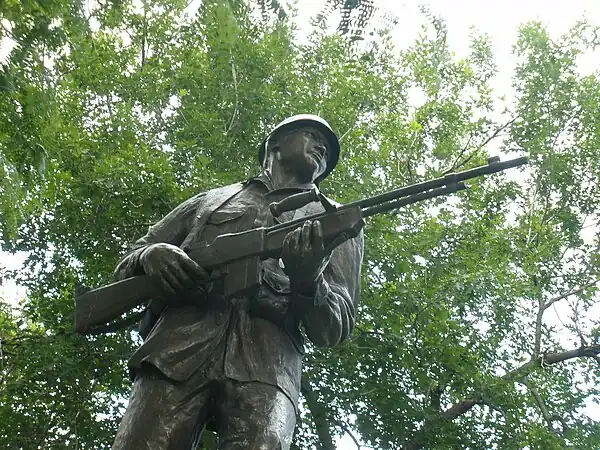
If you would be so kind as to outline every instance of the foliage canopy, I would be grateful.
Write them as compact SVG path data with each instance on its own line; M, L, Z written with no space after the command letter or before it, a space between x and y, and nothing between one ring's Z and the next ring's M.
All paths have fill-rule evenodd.
M257 172L256 147L267 130L282 118L300 112L320 113L342 137L343 155L336 172L321 186L329 195L343 202L481 163L492 153L529 155L532 164L526 171L474 181L470 190L450 199L411 206L394 215L374 218L367 225L362 301L354 337L340 348L308 351L303 387L305 416L298 428L295 446L333 448L336 436L352 432L373 448L600 448L600 425L586 415L585 405L599 402L600 342L599 320L590 312L598 300L600 192L600 74L581 75L576 68L579 56L598 47L598 28L578 22L565 36L553 37L537 22L522 26L515 48L514 98L500 103L489 87L496 70L487 37L473 34L470 56L459 60L449 50L444 22L425 11L428 21L418 39L406 50L395 49L387 32L375 30L373 37L355 44L357 33L331 34L323 24L331 9L353 6L332 0L307 40L296 40L293 14L286 14L277 2L204 1L192 9L187 2L162 0L90 2L75 0L0 3L1 34L17 43L0 70L0 229L4 251L28 253L26 269L16 274L6 273L28 288L27 296L17 310L5 299L0 304L0 440L10 448L109 448L130 386L124 363L139 339L134 329L82 338L72 332L73 292L77 283L94 286L108 281L119 255L154 222L181 201L203 190L247 178ZM365 28L371 2L355 2L362 5L356 27Z

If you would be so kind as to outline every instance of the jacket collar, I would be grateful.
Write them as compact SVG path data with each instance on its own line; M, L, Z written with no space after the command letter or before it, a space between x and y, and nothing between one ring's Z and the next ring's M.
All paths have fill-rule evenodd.
M270 175L267 171L262 171L260 174L246 181L245 185L249 184L253 182L259 182L263 184L268 190L269 194L277 192L281 192L290 191L291 193L301 191L307 191L313 188L316 185L313 183L308 183L291 187L287 187L278 189L274 189L272 181Z

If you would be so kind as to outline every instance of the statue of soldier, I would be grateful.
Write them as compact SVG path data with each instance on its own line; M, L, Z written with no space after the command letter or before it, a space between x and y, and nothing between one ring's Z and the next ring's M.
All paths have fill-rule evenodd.
M360 269L363 251L363 235L348 240L331 251L324 246L321 226L318 221L307 221L285 237L281 259L267 259L262 262L262 282L257 292L226 300L218 283L210 282L208 274L185 254L191 247L212 242L216 236L290 220L324 211L321 202L314 202L276 218L270 213L269 203L312 188L329 175L336 165L340 150L338 138L325 120L317 116L304 114L288 118L273 129L260 147L259 158L263 170L258 176L247 181L202 193L182 203L149 230L120 262L115 271L116 279L122 279L145 273L159 280L167 305L156 317L147 309L146 330L139 330L146 339L128 363L135 380L129 403L112 448L120 450L182 450L195 448L206 425L211 422L217 431L220 449L286 449L290 447L296 419L305 335L315 346L335 346L345 340L353 330L360 289ZM195 286L204 286L191 301L183 294Z

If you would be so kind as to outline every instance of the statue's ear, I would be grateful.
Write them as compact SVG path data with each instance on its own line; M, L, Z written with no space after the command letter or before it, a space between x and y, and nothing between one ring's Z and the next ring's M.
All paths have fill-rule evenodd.
M282 132L279 132L274 135L268 140L267 145L267 153L279 150L281 146L281 141L284 136Z
M268 141L266 145L266 150L265 159L263 165L263 169L267 163L274 155L278 153L281 147L282 134L278 132L278 134L271 137Z

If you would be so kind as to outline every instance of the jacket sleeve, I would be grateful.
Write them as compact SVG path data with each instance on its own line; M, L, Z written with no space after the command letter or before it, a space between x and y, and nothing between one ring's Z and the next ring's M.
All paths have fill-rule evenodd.
M329 262L317 283L315 296L311 298L297 293L292 292L292 301L300 313L306 334L315 345L321 347L332 347L342 342L351 334L355 324L355 316L360 298L360 284L364 242L362 230L357 237L349 240L336 248L333 252Z
M132 248L121 260L118 264L114 272L114 276L115 280L120 280L134 276L143 274L143 270L139 263L139 258L143 251L149 246L156 243L168 243L176 246L180 246L192 227L197 210L201 201L205 194L201 193L187 200L179 205L161 220L157 223L150 227L146 235L136 241Z

